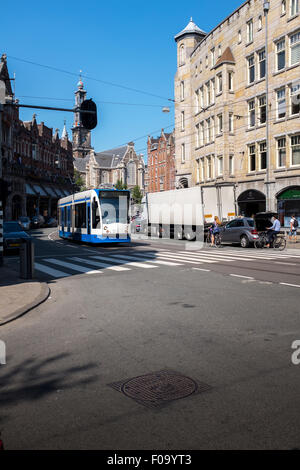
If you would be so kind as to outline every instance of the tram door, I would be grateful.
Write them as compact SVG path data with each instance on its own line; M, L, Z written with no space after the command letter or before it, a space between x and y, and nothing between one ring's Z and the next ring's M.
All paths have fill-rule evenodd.
M65 222L65 213L66 209L67 208L63 207L61 209L61 225L62 233L64 236Z
M91 233L91 206L89 201L87 204L87 234L90 235Z
M68 206L67 209L67 232L70 233L71 229L71 206Z

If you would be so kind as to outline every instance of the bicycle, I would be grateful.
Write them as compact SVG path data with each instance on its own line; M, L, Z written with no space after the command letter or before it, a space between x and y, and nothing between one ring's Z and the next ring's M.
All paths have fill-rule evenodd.
M221 246L222 238L220 233L216 233L214 236L214 246L219 247ZM209 247L211 246L212 242L212 231L210 230L209 229L206 238L206 246Z
M284 235L278 233L274 236L273 240L270 245L274 250L283 251L286 247L286 239ZM269 242L268 238L267 233L266 231L259 233L259 239L254 242L254 247L258 249L263 249Z

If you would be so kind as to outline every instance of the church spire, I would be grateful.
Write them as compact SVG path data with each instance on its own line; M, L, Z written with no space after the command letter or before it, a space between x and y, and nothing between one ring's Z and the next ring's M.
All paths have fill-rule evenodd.
M64 120L64 125L61 138L63 139L68 138L68 133L66 127L66 120Z

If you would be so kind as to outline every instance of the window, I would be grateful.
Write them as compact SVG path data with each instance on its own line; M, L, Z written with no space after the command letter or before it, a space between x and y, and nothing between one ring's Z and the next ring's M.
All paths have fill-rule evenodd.
M259 124L263 124L266 123L266 96L259 98Z
M234 131L233 126L233 113L229 113L229 132L232 133Z
M218 47L218 57L222 56L221 55L221 53L222 49L220 44Z
M266 142L259 144L260 158L260 170L262 170L266 169L267 165L267 153L266 148L267 150L266 143Z
M231 155L229 157L229 174L232 175L234 174L234 157L235 156Z
M200 145L204 145L205 136L204 133L204 122L202 122L200 126L201 126L200 133Z
M75 204L75 227L78 228L86 228L86 203L82 203L78 204Z
M212 179L212 164L211 157L207 157L207 177L208 179Z
M291 0L290 7L290 16L295 16L299 11L299 0Z
M203 181L204 181L204 158L201 158L200 161L200 180Z
M204 106L204 92L203 85L200 89L200 105L202 109Z
M277 140L277 166L278 168L285 167L286 165L286 138L282 138Z
M265 77L266 73L266 59L265 50L262 51L258 53L259 65L259 78L261 79Z
M242 34L240 29L238 32L238 43L241 43L242 41Z
M281 13L282 15L286 14L286 0L283 0L281 3Z
M200 94L199 90L196 90L195 94L196 108L196 115L200 110Z
M291 166L300 165L300 135L296 135L298 136L292 136L291 139Z
M211 51L211 62L212 68L215 64L215 49L214 47Z
M211 88L211 102L214 103L215 101L215 81L213 78L210 82Z
M248 59L248 83L250 84L254 82L255 80L255 66L254 55L249 58Z
M279 71L285 68L285 59L286 55L285 50L285 39L283 39L276 44L277 63L277 71Z
M220 114L217 119L218 119L218 134L221 134L223 131L223 116L224 115Z
M206 54L205 63L206 67L208 67L208 57Z
M185 127L185 118L184 111L181 111L181 130L184 131Z
M280 119L285 117L286 115L286 105L285 90L284 88L278 91L277 92L277 119Z
M261 30L262 28L262 16L260 15L258 19L258 30Z
M218 93L222 93L222 73L218 75L217 78L217 91Z
M211 93L210 82L209 82L207 83L206 84L206 104L209 105L211 104Z
M184 100L185 96L184 95L184 90L185 92L184 87L184 81L181 81L180 86L180 99L183 100Z
M228 89L229 91L233 91L233 72L228 72Z
M290 37L290 65L292 65L296 64L300 62L300 32L298 32Z
M136 183L136 166L134 162L135 161L130 161L127 165L127 179L126 183L131 185L135 185ZM104 180L103 182L105 182ZM107 180L106 182L108 182Z
M248 102L248 106L249 114L248 118L249 120L248 125L249 123L249 128L254 127L255 125L255 100L252 100Z
M185 161L185 144L183 144L185 143L181 144L181 162L184 163Z
M299 114L300 112L300 83L297 84L293 85L292 85L290 89L291 107L291 115Z
M253 41L253 20L250 20L247 24L247 42L249 43Z
M218 176L222 176L223 174L223 157L221 156L222 157L218 157L217 163L218 165L217 169L218 173Z
M255 145L250 145L249 148L249 171L251 172L256 170L256 152Z
M197 124L196 127L196 148L197 148L201 145L200 141L201 143L200 127L200 124Z
M185 47L183 43L180 47L179 56L179 64L182 65L184 64L185 58Z
M211 119L211 138L213 142L215 138L215 119L213 116Z
M206 120L207 124L207 142L210 143L212 139L211 138L211 122L210 118Z

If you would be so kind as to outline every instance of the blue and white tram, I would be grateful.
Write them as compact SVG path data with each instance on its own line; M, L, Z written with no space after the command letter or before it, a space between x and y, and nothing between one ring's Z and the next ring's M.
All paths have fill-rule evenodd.
M129 213L130 201L130 192L126 190L106 189L94 189L73 194L58 201L59 229L59 236L62 238L91 243L95 244L99 243L130 242L130 217Z

